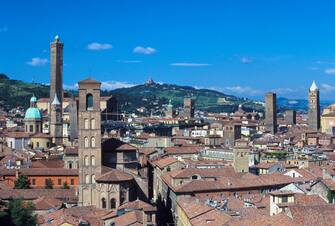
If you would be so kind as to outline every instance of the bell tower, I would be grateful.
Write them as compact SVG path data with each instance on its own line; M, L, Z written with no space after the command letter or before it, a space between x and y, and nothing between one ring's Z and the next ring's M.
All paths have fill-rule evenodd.
M100 89L101 83L95 80L89 78L79 82L79 106L78 111L79 139L79 205L86 206L94 205L98 206L95 187L96 185L95 178L101 175L102 160L101 159L101 121L100 98Z
M309 90L309 99L308 118L308 124L309 128L315 130L319 130L320 128L320 107L319 90L314 80Z

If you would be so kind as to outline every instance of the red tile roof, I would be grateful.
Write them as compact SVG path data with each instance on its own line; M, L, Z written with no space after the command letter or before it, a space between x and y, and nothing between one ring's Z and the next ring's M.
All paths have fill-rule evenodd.
M110 169L109 171L97 177L96 180L99 183L119 183L125 181L130 181L134 179L132 175L129 174L119 170L115 169Z
M0 169L0 175L3 176L15 176L17 171L22 175L35 176L78 176L79 174L79 170L77 169L54 168L48 168L48 170L47 170L44 168L22 168L20 169Z
M122 209L126 208L127 209L138 210L142 210L146 212L149 211L157 211L157 208L152 205L141 200L137 200L135 201L129 202L122 205L117 209Z

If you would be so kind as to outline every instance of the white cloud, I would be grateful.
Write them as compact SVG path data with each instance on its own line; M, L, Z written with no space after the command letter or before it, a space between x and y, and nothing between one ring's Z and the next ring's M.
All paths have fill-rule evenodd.
M146 47L138 46L134 48L133 52L135 53L147 55L151 55L157 52L157 50L151 47Z
M8 30L9 29L5 26L1 27L0 28L0 33L3 32L7 32Z
M210 64L206 63L171 63L170 66L183 67L201 67L210 66Z
M35 57L30 60L31 61L26 62L28 65L33 66L42 66L48 63L48 59L44 58Z
M325 73L331 75L335 75L335 68L327 68L329 69L325 69Z
M104 90L111 90L121 88L126 88L138 85L136 84L127 82L117 81L102 81L101 84L101 89ZM63 85L64 89L69 89L74 90L78 89L78 84L76 83L71 85L67 84L65 84Z
M142 63L142 61L138 60L121 60L117 62L122 63L131 64L134 63Z
M121 88L126 88L131 87L137 85L135 84L126 82L114 81L103 81L101 84L101 89L107 90L111 90Z
M74 90L78 89L78 83L76 83L72 85L63 84L63 88L66 89L70 90Z
M224 87L223 90L225 92L230 92L236 94L240 94L238 95L245 94L250 96L258 95L262 94L262 90L261 92L260 90L249 87L237 86L232 86L230 87Z
M321 84L322 91L325 92L334 92L335 90L335 86L334 86L327 84Z
M249 64L253 62L253 58L245 56L244 56L240 58L240 62L244 64Z
M275 88L277 89L273 89L272 91L279 94L285 94L292 93L297 91L296 89L286 88Z
M102 43L95 42L88 44L87 48L90 50L107 50L113 48L113 46L112 45L107 43Z

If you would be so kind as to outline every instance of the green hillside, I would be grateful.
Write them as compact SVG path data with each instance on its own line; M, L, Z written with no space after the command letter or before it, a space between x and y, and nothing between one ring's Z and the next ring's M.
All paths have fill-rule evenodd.
M122 88L109 91L103 91L103 95L113 95L118 99L120 111L135 112L137 108L144 107L147 109L151 109L155 112L159 113L163 105L168 103L170 99L175 107L182 107L184 97L190 97L196 100L196 108L202 110L212 112L230 112L235 111L240 103L243 103L244 109L249 111L256 110L261 110L262 106L254 103L254 101L240 98L222 93L217 91L205 89L197 89L192 87L167 84L161 84L155 83L151 85L145 84L127 88Z
M49 86L44 85L35 83L27 83L22 81L9 79L9 77L4 74L0 74L0 105L6 109L10 109L19 106L28 107L30 98L34 94L38 97L49 97Z
M243 103L244 109L249 111L256 110L262 110L262 106L254 103L254 101L235 97L236 96L227 95L217 91L205 89L196 89L192 87L167 84L159 84L155 83L149 86L144 84L131 87L112 90L108 91L106 90L102 91L102 96L113 95L117 98L119 111L129 113L140 113L136 110L141 107L145 107L146 111L142 114L146 115L152 112L156 114L161 113L165 105L171 100L175 108L182 107L184 97L190 97L196 99L196 108L202 110L210 112L230 112L235 111L240 103ZM4 74L0 74L0 106L9 109L19 106L26 108L29 106L29 99L34 94L38 98L49 96L49 86L36 83L29 83L17 80L13 80ZM70 90L65 90L65 96L69 91Z

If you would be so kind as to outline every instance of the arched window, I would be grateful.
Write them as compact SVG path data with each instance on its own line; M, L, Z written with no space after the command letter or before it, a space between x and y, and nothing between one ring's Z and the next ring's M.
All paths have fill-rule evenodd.
M95 119L91 119L91 129L95 129Z
M84 129L89 129L89 120L88 119L84 119Z
M88 137L85 137L84 140L84 147L87 148L89 147L89 141Z
M96 146L95 139L94 137L91 137L91 147L95 148L94 147Z
M94 173L91 177L91 183L95 183L95 176Z
M88 110L92 110L93 108L93 98L92 94L87 94L86 99L86 109Z
M101 199L101 204L102 208L106 208L106 199L104 198Z
M116 207L116 201L113 197L110 201L110 207L111 209L115 209Z
M90 179L88 174L86 174L85 177L85 183L88 184L90 183L89 179Z
M95 166L95 156L91 156L91 166Z
M90 157L86 156L84 158L84 164L85 166L89 166L89 158Z

